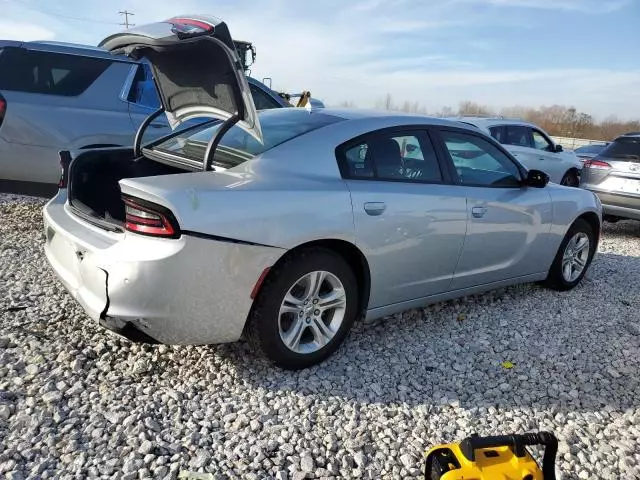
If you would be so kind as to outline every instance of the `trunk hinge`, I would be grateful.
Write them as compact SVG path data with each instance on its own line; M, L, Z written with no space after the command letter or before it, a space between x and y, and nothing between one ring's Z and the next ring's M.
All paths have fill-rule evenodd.
M203 171L207 171L210 170L213 159L214 154L222 138L240 119L240 117L236 111L231 117L224 121L224 122L209 142L205 154L203 164Z
M141 144L143 135L150 123L154 120L161 114L165 111L164 107L160 107L160 108L149 115L141 124L136 133L133 147L134 155L137 159L141 154Z

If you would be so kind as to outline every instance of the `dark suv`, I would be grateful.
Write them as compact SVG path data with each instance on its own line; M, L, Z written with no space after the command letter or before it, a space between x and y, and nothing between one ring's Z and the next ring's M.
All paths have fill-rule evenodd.
M631 219L640 220L640 132L633 132L618 137L596 156L584 162L580 186L596 193L602 202L605 219L609 221L616 221L620 219Z

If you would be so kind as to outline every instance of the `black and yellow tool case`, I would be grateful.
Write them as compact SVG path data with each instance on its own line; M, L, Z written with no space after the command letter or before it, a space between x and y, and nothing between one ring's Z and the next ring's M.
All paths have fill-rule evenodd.
M476 435L468 437L460 442L433 447L426 454L424 476L425 480L555 480L555 461L558 445L556 437L548 432L480 437ZM541 468L525 447L543 445L545 449Z

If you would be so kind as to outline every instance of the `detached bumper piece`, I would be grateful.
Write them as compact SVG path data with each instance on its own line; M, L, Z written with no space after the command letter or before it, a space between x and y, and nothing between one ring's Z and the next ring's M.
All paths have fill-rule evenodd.
M485 480L505 478L528 480L555 480L555 459L559 442L553 434L545 432L516 435L509 435L482 437L476 435L466 438L458 444L448 444L435 447L427 452L426 457L424 475L425 480L457 480L470 479ZM545 445L542 470L525 447L534 445Z
M121 336L122 336L135 343L152 344L160 344L160 342L141 330L133 322L127 321L123 321L109 317L104 317L99 319L99 324L105 328Z

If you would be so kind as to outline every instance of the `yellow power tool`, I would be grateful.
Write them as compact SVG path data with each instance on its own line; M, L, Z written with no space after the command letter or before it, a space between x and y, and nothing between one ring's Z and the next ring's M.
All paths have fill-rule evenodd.
M558 440L552 433L546 432L481 437L474 435L466 438L459 443L446 444L434 447L426 453L424 476L425 480L555 480L555 462L558 446ZM545 449L541 468L528 451L526 446L544 445Z

